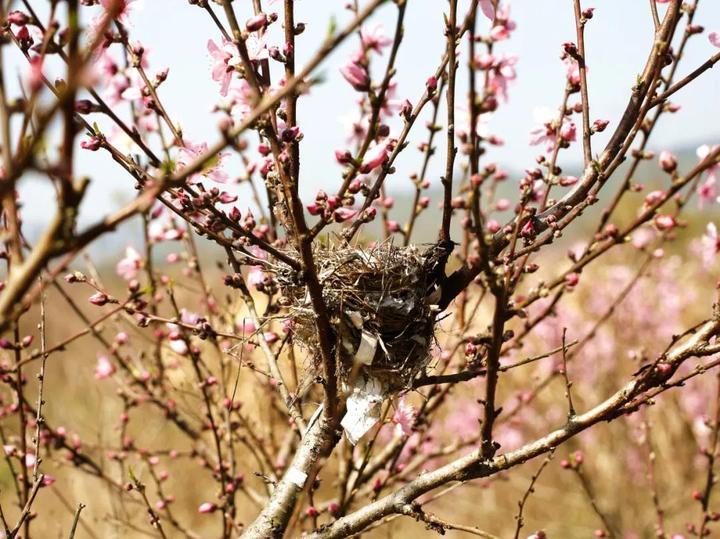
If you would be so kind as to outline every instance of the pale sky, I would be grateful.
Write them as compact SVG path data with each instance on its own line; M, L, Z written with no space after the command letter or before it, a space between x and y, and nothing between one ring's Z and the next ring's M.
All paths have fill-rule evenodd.
M558 58L563 41L576 41L571 0L512 0L512 16L518 26L511 39L498 45L497 52L518 53L517 79L510 87L508 104L503 104L490 123L491 132L505 140L505 147L493 148L484 161L497 161L515 172L532 166L540 148L528 146L529 132L535 124L533 110L539 107L558 107L564 87L564 66ZM210 79L210 66L206 45L209 38L219 41L218 32L205 12L183 0L144 0L144 8L134 16L135 24L132 35L150 50L151 73L169 66L169 78L159 92L170 115L182 124L186 137L195 142L217 140L217 119L208 112L219 97L218 84ZM599 150L619 120L637 74L641 71L652 44L652 23L647 0L585 0L582 7L596 7L595 14L586 31L591 110L591 120L599 118L611 120L607 132L594 138L594 148ZM345 148L345 129L339 118L352 112L357 94L338 74L338 69L358 44L355 36L320 66L326 81L299 102L299 122L305 137L302 143L302 194L309 199L320 187L330 191L339 185L341 169L335 162L333 150ZM397 63L398 96L415 103L423 91L426 78L435 70L444 48L443 11L448 5L441 0L408 0L404 41ZM710 71L694 84L682 90L674 100L683 107L680 113L664 117L653 139L652 148L678 148L720 142L720 70ZM80 152L79 169L94 179L82 210L82 222L89 223L132 195L131 182L103 151L93 154ZM297 63L300 67L318 48L334 13L341 28L350 18L341 1L297 0L296 21L306 23L306 31L297 38ZM33 196L33 203L24 208L27 222L46 221L51 195L35 182L26 182L21 190ZM706 33L691 39L679 75L683 76L718 51L707 41ZM409 189L408 173L419 168L419 153L411 147L397 161L398 173L387 179L390 191ZM710 31L720 29L720 0L700 0L696 20ZM396 7L390 2L369 21L370 26L381 22L389 34L395 24ZM443 165L444 133L440 133L438 153L427 179L438 184ZM251 15L251 2L237 0L234 4L242 22ZM427 137L423 121L419 121L409 140L413 146ZM579 145L561 156L561 164L575 163L581 158ZM462 101L467 89L462 67L457 99ZM282 2L276 2L265 10L281 9ZM222 17L222 9L214 5L217 14ZM481 24L490 24L482 16Z

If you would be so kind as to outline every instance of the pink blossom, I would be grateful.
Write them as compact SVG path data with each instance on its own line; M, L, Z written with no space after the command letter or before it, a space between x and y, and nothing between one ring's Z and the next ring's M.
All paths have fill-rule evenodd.
M644 228L640 228L633 233L632 238L632 242L634 247L638 249L643 249L647 247L653 240L655 238L655 234L651 228L646 227Z
M115 19L123 24L129 24L129 17L141 4L135 0L100 0L100 3L105 10L109 11L117 9L118 12Z
M27 76L27 82L29 87L32 92L37 92L42 88L43 82L43 56L37 56L30 59L30 70Z
M333 216L336 222L344 222L353 218L357 214L357 210L351 208L345 207L340 207L333 212Z
M187 344L184 340L180 339L176 339L174 340L170 340L169 343L170 348L177 354L183 356L187 355L189 349Z
M575 123L571 121L566 121L568 122L564 122L560 130L560 135L563 140L567 142L572 142L576 140L576 127Z
M341 116L340 120L347 133L346 142L349 144L357 144L363 141L367 133L369 118L358 111L356 110L348 114Z
M386 162L389 158L389 144L386 142L381 142L370 148L366 154L360 167L360 171L366 174L377 168Z
M137 277L139 269L141 268L142 258L138 252L131 246L127 246L125 254L125 257L118 262L116 266L116 273L127 281L131 280Z
M213 80L221 83L220 94L226 97L235 67L241 63L241 59L235 46L229 40L224 40L221 48L212 40L208 40L207 47L211 57L212 76Z
M174 223L170 220L164 220L164 221L156 219L151 222L148 227L148 236L153 242L180 240L184 235L184 231L176 227Z
M515 66L518 60L518 56L513 54L504 54L496 58L496 61L493 67L488 73L489 77L488 82L490 88L506 102L508 99L507 90L508 82L515 80L517 77Z
M703 183L699 184L697 190L699 197L699 205L701 209L705 202L711 202L715 200L717 195L716 189L717 179L717 175L720 170L720 163L715 163L706 168L706 177ZM716 147L711 149L708 145L702 145L697 150L697 155L702 162Z
M407 404L404 398L401 398L398 402L391 420L396 426L396 431L399 435L410 436L413 432L412 428L415 422L415 411L412 405Z
M198 181L200 176L204 177L219 183L227 183L229 179L229 175L222 169L223 161L230 155L226 152L222 152L217 155L217 158L213 159L206 163L204 168L198 173L190 176L190 182ZM208 149L207 143L193 144L186 141L185 146L180 147L178 151L179 153L177 160L177 164L180 170L194 162L206 153Z
M365 27L361 28L360 33L362 45L365 50L373 50L382 55L382 49L386 47L392 43L392 39L388 38L385 34L383 24L377 24L371 28Z
M340 71L343 76L351 85L356 91L368 91L370 84L370 79L366 69L362 66L352 61L351 61L340 68Z
M495 24L491 30L490 36L493 41L500 41L508 39L512 31L516 30L516 23L510 19L509 13L510 9L508 4L503 4L498 11L495 18Z
M713 263L718 253L720 253L720 239L716 225L711 222L706 226L706 232L701 241L703 249L702 253L704 264L707 267Z
M246 338L252 335L258 331L258 328L255 322L251 319L243 318L241 323L238 324L238 330L242 336Z
M546 150L548 153L553 150L557 141L557 114L548 108L541 108L534 111L535 119L541 124L530 131L530 145L546 144ZM561 139L566 142L573 142L576 138L576 126L573 122L563 117L560 133Z
M95 368L95 372L94 377L98 380L106 379L113 375L116 371L115 367L109 360L106 356L102 355L98 357L97 363Z
M218 202L222 203L223 204L227 204L232 203L238 200L238 195L233 195L227 192L222 191L218 197Z
M677 223L675 219L670 215L666 214L662 214L655 217L654 221L655 225L660 231L664 231L669 230L675 227Z
M480 0L479 5L483 14L492 21L495 17L495 9L492 0Z
M91 20L90 27L93 33L98 32L107 25L106 18L107 14L112 10L117 10L115 20L128 27L132 27L131 15L141 6L141 2L137 0L100 0L100 3L104 10L103 13L98 15Z
M580 84L581 79L580 74L580 70L578 62L573 57L567 56L564 61L567 67L566 76L569 83L576 86Z
M710 43L716 47L720 47L720 32L715 31L710 33L709 32L708 38Z
M189 325L194 325L198 324L201 318L199 314L191 311L183 307L180 311L180 319L182 323Z
M248 272L246 279L246 283L248 287L255 288L263 284L266 278L266 275L261 266L252 266Z
M245 41L248 52L248 56L250 60L255 62L267 59L269 58L269 54L266 41L267 41L267 33L260 35L256 33L251 33Z
M238 120L242 120L253 108L253 95L252 90L248 82L244 79L236 79L230 86L229 90L231 102L231 115Z

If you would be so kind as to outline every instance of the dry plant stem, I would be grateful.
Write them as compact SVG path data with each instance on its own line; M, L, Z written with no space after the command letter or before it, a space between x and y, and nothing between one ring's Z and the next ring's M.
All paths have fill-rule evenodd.
M133 484L134 488L139 492L144 503L149 517L151 526L157 530L162 539L167 539L167 537L162 526L160 519L146 495L144 484L140 483L138 479L134 479Z
M308 428L302 415L301 411L296 408L294 400L290 395L283 375L278 366L275 354L261 335L258 341L262 351L267 361L269 370L272 376L278 381L277 388L282 398L285 405L297 428L300 435ZM241 276L241 285L240 290L243 296L243 299L251 315L260 324L263 320L258 314L254 299ZM225 250L231 265L238 276L241 275L241 267L237 260L230 249Z
M412 128L420 113L425 106L432 98L434 94L426 90L421 97L406 120L397 142L395 148L391 153L386 163L380 169L377 177L372 184L369 191L360 208L359 214L362 214L377 198L387 176L391 170L394 162L399 154L405 146L405 142ZM346 243L349 243L361 227L363 223L360 219L356 219L343 233L343 238ZM463 24L456 34L458 39L462 37L468 29L471 22L471 14L473 9L477 6L478 0L472 0L469 12L465 19ZM434 74L436 80L440 79L449 61L449 56L445 54Z
M393 42L385 72L377 95L370 94L371 112L368 124L368 130L353 161L343 175L343 182L335 195L340 199L345 196L350 185L359 172L361 162L377 134L378 121L390 84L395 73L395 64L404 32L403 24L407 5L407 0L396 1L398 11ZM312 228L311 237L316 237L330 221L330 217L319 220Z
M610 538L618 538L622 537L622 533L610 520L609 516L602 511L598 505L596 494L588 478L582 469L582 465L578 465L572 468L573 471L578 478L592 508L594 513L596 514L602 523Z
M650 5L655 31L657 31L660 26L660 21L657 8L656 1L657 0L650 0Z
M545 458L538 469L531 478L530 484L518 504L518 513L515 518L517 523L515 532L514 539L519 539L520 532L523 526L524 526L523 513L525 507L531 494L535 492L535 485L543 471L553 458L554 452L551 450L549 455Z
M435 531L440 535L444 535L446 530L455 530L486 539L500 539L496 536L488 533L474 527L455 524L445 521L432 514L424 512L422 508L415 504L407 504L401 509L400 513L406 516L410 517L427 524L428 529Z
M307 78L327 57L332 51L358 28L377 8L389 0L372 0L357 15L349 24L336 34L327 38L321 47L304 67L292 80L288 80L282 88L274 93L265 95L262 99L244 119L240 124L226 132L224 139L214 144L203 154L177 174L172 177L170 184L182 185L188 177L201 171L207 162L211 160L229 145L232 140L256 123L258 119L294 92L301 86L307 83Z
M48 354L46 347L46 325L45 296L42 292L40 302L40 321L39 325L41 346L42 359L39 372L37 376L38 382L38 395L35 420L36 424L34 447L35 460L32 474L33 482L37 482L39 475L39 467L41 462L40 453L40 444L41 430L44 423L44 418L42 414L42 407L44 403L43 394ZM39 285L43 286L42 278Z
M715 466L720 440L720 373L716 374L717 390L717 395L715 405L716 411L712 428L709 446L705 451L705 455L707 459L707 472L705 485L700 500L702 514L701 521L699 528L698 536L702 538L709 534L708 526L713 519L709 511L710 500L712 493L717 481L717 477L715 471Z
M450 228L453 210L452 205L452 195L454 171L454 165L456 153L455 140L455 94L457 63L456 55L457 37L456 33L457 5L457 0L450 0L450 12L446 27L447 39L447 55L449 59L447 90L447 149L445 174L441 179L444 191L442 221L439 237L440 243L446 245L450 242Z
M645 439L648 452L647 457L647 476L651 493L652 501L656 516L656 526L655 531L660 539L666 539L664 519L665 513L662 507L658 489L658 483L655 465L656 461L656 453L653 446L652 431L652 423L646 418L644 422L646 433ZM647 411L645 411L645 417L647 417Z
M386 0L372 0L347 27L337 34L328 38L320 49L294 80L288 81L283 89L271 96L265 96L242 123L229 132L223 141L217 143L207 152L175 176L164 180L154 179L152 186L130 204L115 214L107 217L81 234L71 243L56 245L55 242L66 221L67 208L63 205L49 225L37 246L30 255L27 261L10 273L6 288L0 296L0 330L6 329L8 322L8 317L11 313L45 264L60 252L66 252L72 248L85 245L107 231L113 230L118 224L139 212L145 211L150 205L155 196L171 185L182 185L189 176L202 170L205 164L226 147L236 137L298 87L325 58L333 50ZM139 144L146 154L153 156L152 152L132 132L128 135ZM108 108L105 112L113 118L116 124L122 127L124 123ZM94 98L100 103L100 97L95 93ZM67 98L67 103L75 103L72 99ZM69 79L69 87L73 81ZM160 162L155 156L154 161Z
M275 164L280 175L283 198L291 217L291 227L296 246L301 258L301 274L307 288L316 317L317 334L324 377L325 400L324 413L329 417L334 417L338 403L336 363L332 352L333 346L330 320L323 296L312 251L313 238L307 225L303 205L292 178L288 177L286 168L280 161L280 149L277 137L271 123L266 131L275 159ZM256 79L254 69L251 62L233 10L228 0L224 0L224 8L233 31L234 37L244 65L246 75L255 93L255 97L258 102L262 97L262 91Z
M482 450L477 450L435 470L425 473L398 490L360 509L309 535L309 539L327 539L347 537L360 532L372 523L390 515L402 512L402 508L420 496L442 485L457 481L465 481L482 477L488 477L521 464L535 457L547 453L562 443L597 423L614 419L637 407L637 400L642 400L643 395L655 391L659 393L668 389L664 379L652 368L644 371L612 395L586 412L576 415L573 421L518 449L488 459L484 459ZM689 358L709 355L716 352L715 348L708 346L708 341L720 331L720 320L710 320L701 325L690 337L674 346L664 356L664 361L676 367Z
M584 164L586 168L592 161L591 137L592 133L590 124L589 103L587 79L587 75L584 32L585 28L585 20L582 14L582 10L580 0L574 0L574 8L578 54L577 62L578 62L580 78L580 90L583 109L582 113L583 121L583 142Z
M669 5L664 21L655 37L647 63L635 86L623 116L616 129L597 162L593 161L584 171L577 185L566 195L552 206L538 215L534 220L535 230L539 234L546 230L552 221L557 222L571 214L572 210L583 203L591 189L604 177L604 172L623 151L628 151L625 146L632 131L643 111L643 105L653 84L656 79L680 16L681 0L673 0ZM467 287L480 272L480 267L463 266L448 278L443 287L443 296L439 305L444 308L463 290ZM510 244L511 239L501 230L493 237L492 248L494 254L498 254ZM537 247L537 240L534 244L518 252L518 256ZM573 219L578 214L572 214Z
M496 298L492 329L492 341L490 349L488 350L485 399L483 403L484 411L483 421L481 427L482 442L481 447L482 453L485 459L492 458L497 448L493 441L493 425L500 411L495 406L496 391L498 380L500 355L503 341L504 326L506 317L507 301L506 292L504 288L496 292Z
M26 502L19 517L18 521L14 527L7 536L10 539L14 539L18 534L21 528L25 525L30 513L33 503L42 484L44 479L44 475L40 474L38 478L35 481L30 491Z
M572 384L570 381L567 368L568 360L567 356L566 335L567 328L563 328L562 337L562 349L563 371L563 377L565 382L566 392L566 396L568 403L568 419L570 422L576 414L573 403L571 390Z
M80 515L82 510L86 507L84 504L80 503L74 515L73 521L68 538L69 539L74 539L76 532L78 524L80 521Z
M9 525L2 509L1 504L0 506L0 521L2 522L5 535L5 537L9 537L11 531Z
M713 68L720 60L720 53L716 53L704 63L682 79L671 86L658 96L651 101L650 108L660 105L671 96L686 86L708 70Z
M442 78L439 83L438 94L435 99L430 100L433 105L432 114L428 131L428 137L425 148L423 161L415 188L415 194L409 220L404 230L404 246L408 246L411 243L413 230L417 219L419 215L419 205L422 189L420 185L425 178L431 157L435 154L435 149L433 146L434 137L439 130L436 125L439 109L439 96L443 91L445 82Z

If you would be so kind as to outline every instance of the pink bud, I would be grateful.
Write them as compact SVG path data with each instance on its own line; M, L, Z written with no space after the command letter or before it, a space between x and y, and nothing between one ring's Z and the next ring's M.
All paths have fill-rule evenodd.
M576 126L574 122L570 121L569 122L565 122L562 126L560 130L560 135L563 140L567 142L571 142L576 140Z
M578 182L578 178L574 176L566 176L560 178L559 183L562 186L570 186L575 184Z
M601 132L605 130L609 123L609 121L607 120L602 119L598 119L594 121L593 126L593 130L596 132Z
M659 164L662 170L668 173L671 173L675 171L677 167L677 159L675 155L668 151L662 151L659 156Z
M24 26L30 21L29 16L22 12L18 10L14 10L8 14L7 19L8 22L17 26Z
M346 150L335 150L335 155L336 161L340 164L346 164L351 163L353 159L350 151Z
M215 512L217 509L217 505L213 503L209 502L203 502L198 508L198 512L202 514L207 514Z
M336 222L343 222L348 220L352 218L357 214L357 210L350 208L342 207L335 210L333 214L334 218Z
M574 287L579 281L579 274L572 272L574 273L570 273L565 276L565 280L566 284L570 287Z
M429 93L434 93L437 88L437 82L438 84L437 78L433 75L428 78L426 82L426 87Z
M674 218L671 215L663 214L655 217L655 225L659 230L664 231L672 229L677 224Z
M92 304L98 306L102 306L108 303L109 299L107 295L101 292L97 292L88 298L88 301Z
M100 148L102 144L101 140L97 137L92 137L86 140L80 142L81 148L91 151L96 151Z
M645 204L649 206L654 206L661 202L665 199L665 192L658 190L654 190L647 194L645 198Z
M266 14L261 12L257 15L247 20L245 27L248 32L254 32L263 28L267 25L268 21Z
M356 91L365 91L369 90L370 84L370 78L365 68L353 62L350 62L339 69L343 76L353 87Z
M319 511L313 506L311 506L307 508L305 512L308 517L313 518L317 517L319 515Z

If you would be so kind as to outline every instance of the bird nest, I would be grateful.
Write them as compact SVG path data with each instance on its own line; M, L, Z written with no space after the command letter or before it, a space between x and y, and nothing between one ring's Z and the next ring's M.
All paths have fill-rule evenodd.
M438 292L433 293L435 257L432 248L424 251L412 246L401 248L386 242L370 250L347 247L317 247L314 252L316 267L331 325L331 339L341 381L348 383L360 372L378 379L389 390L398 390L408 387L417 373L426 366L434 334ZM305 285L298 273L288 268L277 276L281 290L286 299L296 341L312 352L316 366L319 359L319 347L315 312Z

